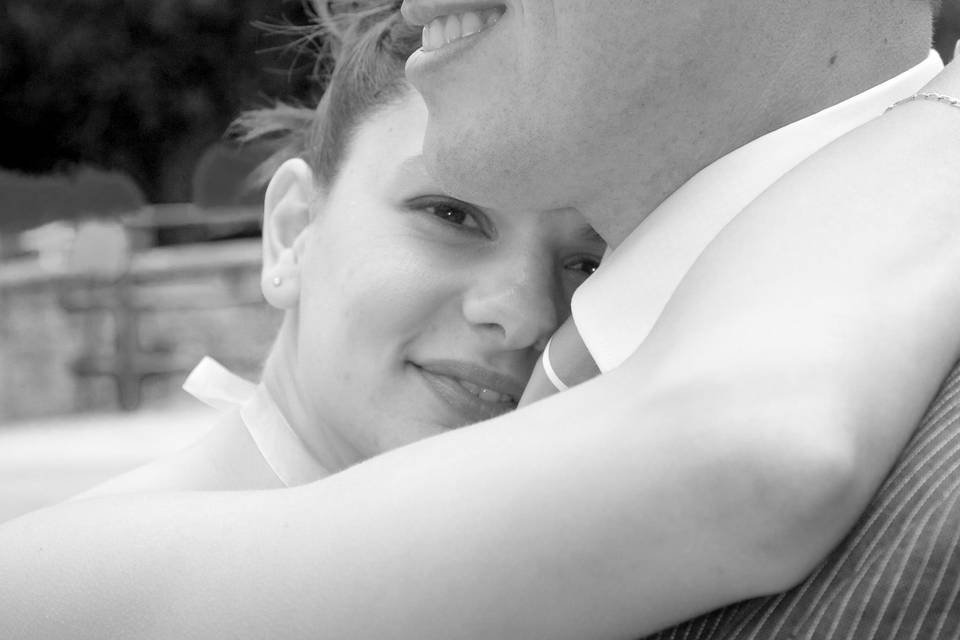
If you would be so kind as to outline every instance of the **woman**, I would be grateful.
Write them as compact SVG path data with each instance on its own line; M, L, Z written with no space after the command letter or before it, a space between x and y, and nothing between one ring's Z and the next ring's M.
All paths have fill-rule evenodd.
M956 196L957 184L910 170L933 155L955 174L960 158L943 137L960 134L957 115L920 104L901 108L830 147L765 194L702 257L665 310L664 321L626 367L647 374L648 386L621 393L618 370L521 411L389 452L319 482L287 491L172 494L77 503L19 520L0 529L0 588L10 634L140 637L527 638L632 637L723 603L787 587L811 567L776 564L781 547L751 548L752 539L731 551L713 528L736 503L700 504L674 491L673 472L695 456L732 464L701 465L700 492L710 495L713 483L737 478L737 452L710 438L712 428L729 414L703 415L703 408L722 410L726 397L693 403L702 387L683 387L686 364L722 379L726 346L750 343L740 332L767 328L765 301L786 272L789 286L839 291L862 275L859 262L840 275L806 262L800 269L761 242L771 225L820 213L824 203L844 202L842 221L853 226L837 236L856 246L858 224L876 212L877 162L889 163L923 187L921 201L897 192L896 210L917 214L911 222L924 238L956 216L937 199ZM900 328L930 337L895 344L934 358L936 364L908 386L915 400L957 353L955 322L960 306L955 289L957 261L946 257L952 278L935 277L922 281L942 295L942 317L883 315L884 322L862 327L866 338L896 338ZM644 428L598 436L595 423L565 420L583 405L644 418ZM823 327L791 324L791 356L819 345ZM814 246L823 229L791 226L792 253ZM785 496L746 482L742 488L753 502L779 503ZM774 531L814 538L807 521L769 522ZM934 91L960 94L960 66L945 72ZM930 289L915 289L907 304L882 309L929 308ZM730 293L749 310L746 323L729 323ZM778 430L745 432L739 443L778 437ZM831 300L838 311L863 311L842 297ZM709 565L689 561L704 549L717 560ZM882 257L865 250L857 256L890 266ZM813 472L790 468L802 480L817 480ZM732 473L719 477L705 472L732 467ZM842 401L848 388L826 389ZM845 495L824 495L833 508ZM913 234L898 245L916 248ZM878 150L875 135L892 144ZM874 379L878 389L886 389L887 379ZM536 427L524 422L523 415L536 417ZM823 380L837 383L827 368ZM804 416L814 426L822 416ZM889 344L870 345L882 353Z
M427 116L423 100L403 79L404 60L420 45L420 31L408 26L390 5L357 14L323 15L327 31L339 39L336 65L316 114L283 107L248 114L240 123L250 137L288 127L289 142L278 157L297 156L278 167L267 189L263 233L264 259L261 288L267 301L286 315L264 369L262 383L255 388L206 360L190 377L185 387L214 405L232 408L202 440L187 450L105 483L79 497L130 491L260 489L306 484L393 448L458 427L495 417L515 408L546 339L568 315L572 291L597 267L605 245L577 212L498 211L448 198L426 172L419 157Z

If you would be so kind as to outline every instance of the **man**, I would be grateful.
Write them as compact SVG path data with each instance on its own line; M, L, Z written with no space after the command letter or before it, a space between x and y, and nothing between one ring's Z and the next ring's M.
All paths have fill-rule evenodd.
M607 286L642 220L692 232L677 242L688 262L667 262L667 275L635 304L625 295L641 288L635 262L617 285L628 317L655 325L646 337L616 338L603 349L604 325L579 330L607 375L523 411L406 447L304 489L265 494L158 496L151 500L68 505L6 527L0 540L0 565L9 576L18 556L30 559L30 577L0 582L12 628L47 603L54 611L35 635L126 635L375 638L621 638L655 630L718 606L787 589L803 579L842 537L875 490L958 351L952 321L960 315L960 301L934 267L956 273L955 251L942 238L952 219L933 203L937 188L919 150L959 163L913 116L922 108L935 133L960 130L935 104L904 107L870 129L895 143L846 173L839 170L864 143L855 133L769 190L726 171L710 189L738 219L709 247L674 294L673 288L707 240L702 228L724 224L709 215L674 218L650 212L700 170L752 139L908 71L909 95L927 80L909 71L927 57L931 8L919 0L899 0L852 8L825 0L792 6L753 0L510 2L503 5L407 2L408 16L462 36L444 13L485 9L485 29L413 60L410 75L426 96L433 118L426 152L435 169L456 193L491 205L501 198L540 208L579 207L617 250L584 296L586 313L607 298ZM892 175L916 185L917 194L884 190L882 212L866 191L892 186ZM927 216L905 221L899 212L920 210ZM835 198L844 202L844 212L828 210ZM916 326L931 328L930 336L909 333ZM819 185L800 194L793 184Z
M431 119L425 150L433 171L453 192L492 206L509 202L546 209L572 205L583 211L614 249L606 264L577 294L573 310L578 330L568 327L553 338L553 352L566 358L545 359L538 386L563 388L591 377L596 370L612 371L637 352L690 265L720 230L783 174L846 131L882 113L887 106L920 90L939 70L938 60L928 57L933 6L926 2L848 3L682 2L558 2L507 2L497 23L479 34L413 56L407 72L429 104ZM457 4L406 0L404 10L410 19L431 29L448 14L457 14ZM905 433L890 423L890 449L869 461L885 471L892 452L902 443ZM705 346L697 342L689 361L671 352L690 371ZM785 373L794 366L802 386L804 361L779 363ZM900 630L921 629L923 618L913 617ZM786 633L797 631L777 615L773 620ZM901 413L899 428L912 427L915 421ZM828 350L816 354L817 361L830 362ZM576 362L578 347L592 356ZM699 628L717 630L716 619ZM878 621L889 614L882 609L873 616ZM924 577L914 572L912 587ZM749 310L729 305L739 315Z

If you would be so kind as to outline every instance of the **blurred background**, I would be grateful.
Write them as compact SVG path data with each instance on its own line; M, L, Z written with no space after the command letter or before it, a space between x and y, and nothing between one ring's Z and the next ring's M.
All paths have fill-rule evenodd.
M315 43L305 43L288 27L310 23L301 0L0 0L0 467L0 520L66 497L101 480L191 442L210 424L210 411L178 389L185 376L203 355L211 355L245 377L255 379L280 319L263 302L259 292L259 226L263 189L248 186L247 175L273 151L268 145L237 146L224 137L225 130L241 110L265 106L278 99L314 105L322 89L323 68L316 68Z
M314 105L321 93L324 68L316 69L315 43L301 43L289 27L308 24L308 13L300 0L0 0L0 521L62 499L112 475L187 444L209 425L212 413L178 389L185 376L203 355L211 355L242 375L254 379L280 320L263 302L258 289L259 220L263 189L248 186L247 175L272 152L268 145L236 146L223 133L241 110L268 105L276 99ZM936 47L947 60L960 33L960 1L947 0L937 26Z

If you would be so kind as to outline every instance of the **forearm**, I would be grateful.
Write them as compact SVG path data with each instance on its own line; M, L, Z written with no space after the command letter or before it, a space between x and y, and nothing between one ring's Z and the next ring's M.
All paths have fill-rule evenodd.
M0 630L10 636L28 629L33 637L211 637L314 637L320 628L331 637L488 638L618 638L648 632L723 603L764 593L786 584L779 549L771 543L808 529L807 512L825 513L832 502L831 458L821 450L782 446L783 432L755 430L746 416L719 421L715 402L690 402L705 390L658 386L653 370L645 387L637 362L523 412L406 447L302 489L244 494L187 494L90 501L59 507L0 528L0 598L6 603ZM804 532L804 545L816 537Z
M235 495L146 496L137 500L89 501L38 514L0 529L0 571L13 578L0 581L9 626L28 619L24 629L48 623L47 637L102 637L109 624L127 625L127 612L176 611L167 617L148 615L153 632L170 637L207 637L212 628L232 637L312 637L321 629L331 637L396 638L629 637L715 605L717 591L733 599L757 593L756 583L731 592L726 583L743 584L742 569L755 565L742 551L751 545L744 536L752 523L734 520L743 490L758 490L738 468L740 451L718 448L706 438L705 427L663 423L658 416L666 407L644 409L657 428L643 429L636 404L607 384L594 384L507 418L443 436L388 454L304 489ZM600 427L585 415L583 402L603 402L616 429ZM734 550L719 541L733 537L744 541ZM130 626L118 626L124 637L137 637ZM642 451L665 451L667 455L641 458ZM38 617L47 605L58 614Z

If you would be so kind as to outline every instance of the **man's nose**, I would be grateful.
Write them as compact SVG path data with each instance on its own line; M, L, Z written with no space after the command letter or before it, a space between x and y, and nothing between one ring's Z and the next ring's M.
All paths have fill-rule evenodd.
M560 289L552 265L546 264L546 260L531 255L502 265L491 272L477 272L475 284L466 293L463 304L464 317L472 324L498 335L504 349L513 350L532 348L542 351L548 339L559 325L561 312Z

